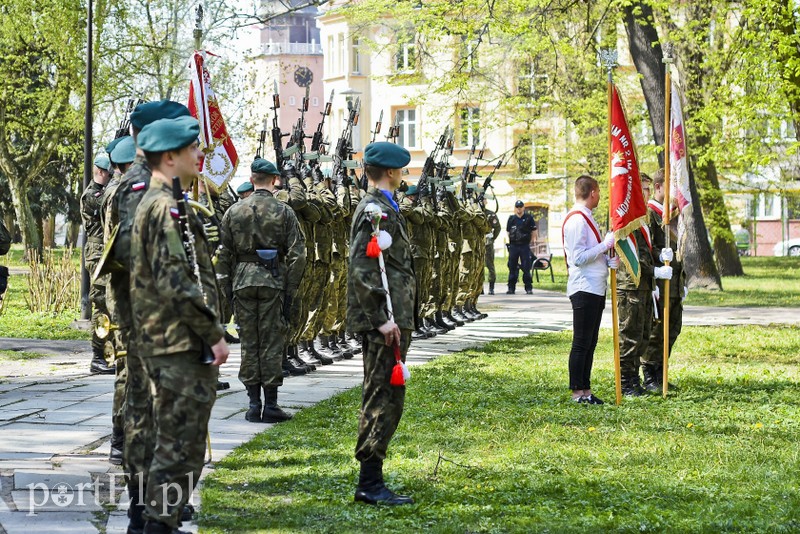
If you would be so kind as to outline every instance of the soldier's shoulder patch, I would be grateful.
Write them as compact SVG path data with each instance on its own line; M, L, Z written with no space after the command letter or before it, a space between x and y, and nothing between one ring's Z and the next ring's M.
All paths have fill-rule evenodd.
M175 219L179 219L180 215L178 209L173 207L169 209L171 217Z
M99 191L94 194L95 197L100 197L102 195L102 191Z
M147 184L143 181L139 181L141 182L136 182L131 185L131 189L134 191L140 191L145 189Z

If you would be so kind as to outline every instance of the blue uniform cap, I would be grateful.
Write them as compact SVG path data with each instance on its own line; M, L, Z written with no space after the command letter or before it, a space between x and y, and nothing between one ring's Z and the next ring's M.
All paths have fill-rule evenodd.
M157 120L164 119L172 119L184 116L190 116L189 110L184 104L169 100L164 100L156 102L150 102L139 104L130 115L130 120L135 129L140 131L149 124Z
M409 151L403 147L393 143L387 142L376 142L368 144L365 148L363 160L364 164L389 169L401 169L407 166L411 159Z
M108 153L109 157L113 150L117 145L125 136L123 136L115 139L108 143L105 148L107 155Z
M124 164L131 163L135 159L136 151L135 144L131 136L127 136L120 138L120 140L113 149L111 153L111 160L116 164Z
M416 185L410 185L407 190L405 194L407 196L418 194L418 186Z
M241 195L241 194L255 190L254 189L254 187L252 183L248 181L249 182L245 182L239 186L236 190L237 194Z
M94 161L94 165L99 168L108 171L111 169L111 163L109 158L105 155L98 155Z
M256 173L271 175L281 175L274 163L262 158L256 158L251 165L251 172Z
M143 151L153 153L161 153L169 151L176 151L184 148L197 141L200 130L198 121L190 116L182 116L175 118L168 118L155 120L143 128L137 137L138 145Z

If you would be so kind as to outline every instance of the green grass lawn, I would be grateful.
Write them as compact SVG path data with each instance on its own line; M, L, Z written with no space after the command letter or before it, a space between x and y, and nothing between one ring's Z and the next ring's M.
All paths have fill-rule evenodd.
M723 291L691 290L686 301L686 305L718 306L800 307L800 262L797 258L785 257L742 257L742 262L745 273L744 277L722 277ZM551 282L548 272L539 272L540 282L534 281L534 288L566 292L567 272L562 256L553 256L553 267L555 283ZM507 258L495 258L495 266L498 282L506 284L508 277Z
M404 417L392 443L385 468L388 485L414 496L418 504L395 509L353 504L352 499L358 466L353 458L360 398L359 387L300 412L293 420L261 434L218 463L202 489L201 531L206 532L717 532L797 532L800 528L800 410L799 395L800 331L794 327L687 327L675 348L672 379L681 389L666 400L653 396L598 407L571 404L566 384L571 333L551 333L492 343L481 349L450 355L412 371ZM598 396L613 401L610 331L602 331L593 378Z

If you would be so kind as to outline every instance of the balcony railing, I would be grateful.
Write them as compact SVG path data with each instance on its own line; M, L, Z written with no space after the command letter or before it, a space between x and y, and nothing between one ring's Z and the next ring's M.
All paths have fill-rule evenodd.
M322 55L322 48L321 44L313 43L296 43L274 42L262 43L262 53L265 55Z

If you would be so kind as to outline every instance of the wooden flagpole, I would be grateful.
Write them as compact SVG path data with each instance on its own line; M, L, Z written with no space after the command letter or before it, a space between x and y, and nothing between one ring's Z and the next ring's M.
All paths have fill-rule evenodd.
M662 222L665 234L665 248L670 248L670 219L671 209L670 186L670 162L671 154L670 149L671 133L671 73L670 66L673 61L671 50L671 46L665 44L663 58L665 65L665 125L664 144L665 148L664 157L664 184L665 194L664 198ZM668 392L669 335L670 325L670 280L666 279L664 286L664 293L661 297L664 304L664 310L662 315L663 325L663 373L662 396L666 399ZM665 260L664 265L669 266L670 262Z
M617 288L616 270L610 269L611 283L612 320L614 355L615 381L616 405L620 405L622 401L622 393L620 359L620 350L618 308L616 286ZM609 172L608 199L609 197L609 225L611 220L611 194L612 190L611 175L611 147L612 143L611 126L613 86L613 69L617 61L617 51L612 49L605 49L600 51L600 59L607 69L608 115L608 150Z

